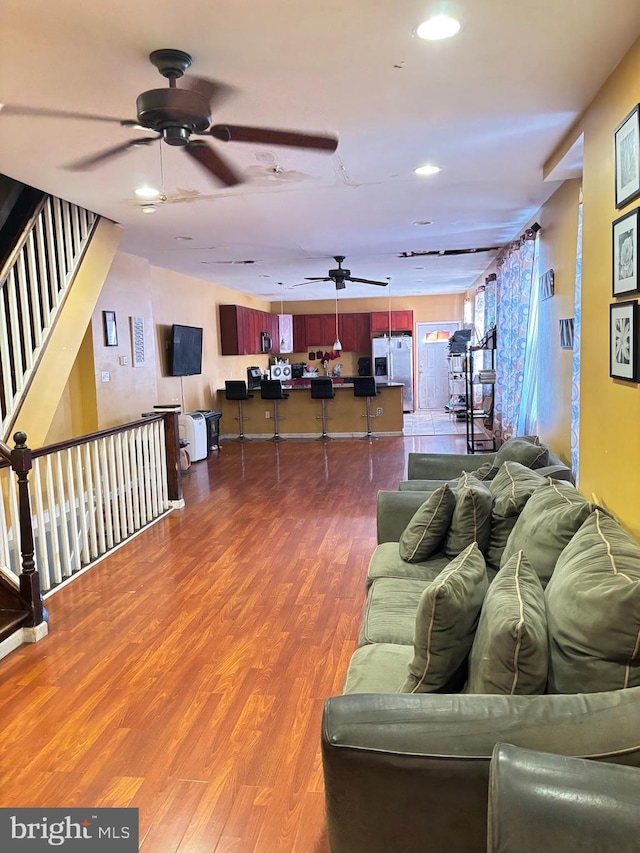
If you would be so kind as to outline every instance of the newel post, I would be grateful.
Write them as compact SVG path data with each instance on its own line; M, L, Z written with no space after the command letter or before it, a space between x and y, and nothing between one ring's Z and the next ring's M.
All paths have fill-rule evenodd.
M179 453L180 449L179 444L179 435L178 414L175 412L164 412L165 429L164 431L167 472L168 496L170 501L178 503L182 502L182 481L181 477Z
M43 605L41 597L39 573L35 569L34 554L34 543L28 481L28 475L32 465L31 451L26 444L27 435L22 432L16 432L14 436L15 446L11 452L11 460L12 468L17 475L18 485L20 536L21 558L22 571L19 577L20 591L21 597L30 605L31 615L31 626L39 625L43 620Z

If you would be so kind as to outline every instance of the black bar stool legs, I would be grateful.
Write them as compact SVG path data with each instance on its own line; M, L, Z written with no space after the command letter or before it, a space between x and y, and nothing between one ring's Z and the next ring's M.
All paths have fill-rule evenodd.
M266 400L273 400L274 435L267 440L278 442L284 440L279 433L278 401L287 399L289 395L284 392L282 388L282 384L280 380L263 380L261 383L261 399Z
M327 433L327 419L325 407L325 403L327 399L334 399L335 393L331 377L321 377L310 379L311 393L311 398L321 400L321 415L315 417L322 420L322 434L316 440L328 441L333 440Z
M371 441L376 440L376 436L372 433L371 424L372 415L371 412L371 398L377 395L377 388L373 376L365 377L354 377L354 397L362 397L366 398L366 414L362 416L367 418L367 433L361 439Z
M241 442L250 440L244 434L243 402L253 397L253 394L248 393L246 381L237 380L229 380L225 382L225 399L238 402L238 415L237 419L239 423L239 434L236 440Z

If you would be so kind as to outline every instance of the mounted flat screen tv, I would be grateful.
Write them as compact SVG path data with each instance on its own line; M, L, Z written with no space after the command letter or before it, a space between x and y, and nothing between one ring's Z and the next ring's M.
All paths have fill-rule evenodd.
M171 329L169 353L169 375L174 376L183 376L199 374L202 372L202 341L203 331L202 327L196 327L174 324Z

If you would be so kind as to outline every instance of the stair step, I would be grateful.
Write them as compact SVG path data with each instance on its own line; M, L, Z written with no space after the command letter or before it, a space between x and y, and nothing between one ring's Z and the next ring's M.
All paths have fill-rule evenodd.
M0 610L0 642L8 637L29 620L29 613L24 611L10 610Z

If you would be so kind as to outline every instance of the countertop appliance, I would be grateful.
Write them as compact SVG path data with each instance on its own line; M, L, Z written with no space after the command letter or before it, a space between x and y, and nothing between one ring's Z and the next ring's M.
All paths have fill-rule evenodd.
M303 378L305 370L305 363L295 363L291 365L292 371L292 378Z
M260 368L256 366L251 366L247 368L247 389L250 391L260 389L260 384L262 377L262 372Z
M271 366L269 371L270 379L278 379L282 381L288 380L292 378L292 366L287 363L279 363Z
M395 382L404 384L403 393L403 412L413 412L413 365L412 336L407 334L392 334L390 338L388 335L372 338L372 354L375 382L380 383Z

